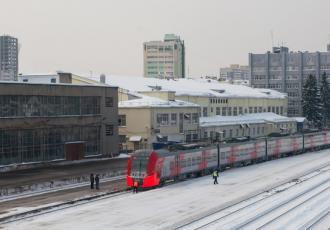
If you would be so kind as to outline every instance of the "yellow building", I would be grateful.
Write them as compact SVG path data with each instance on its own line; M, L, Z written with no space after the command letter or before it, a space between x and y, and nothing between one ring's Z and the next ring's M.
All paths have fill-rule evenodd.
M168 142L191 142L199 139L198 131L199 117L199 112L200 108L198 105L186 102L174 100L166 100L145 96L139 97L141 98L129 100L119 102L119 131L121 148L125 151L131 151L142 148L151 148L156 144L160 144ZM168 96L170 99L173 95L172 92L168 92Z
M213 116L217 115L226 116L236 116L242 114L272 112L281 115L286 116L288 103L287 95L271 89L257 89L242 85L235 85L224 83L220 83L210 79L167 79L169 80L137 77L129 77L121 76L115 77L111 76L107 78L107 82L118 86L130 92L140 93L146 95L160 98L164 98L164 94L161 92L166 92L170 91L175 92L175 99L189 102L200 105L201 108L200 113L201 117Z

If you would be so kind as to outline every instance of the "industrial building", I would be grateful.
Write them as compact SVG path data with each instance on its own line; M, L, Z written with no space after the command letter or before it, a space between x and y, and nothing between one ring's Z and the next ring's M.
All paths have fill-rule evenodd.
M39 162L68 159L69 160L75 160L95 156L116 156L118 152L118 87L87 85L59 84L39 84L8 82L0 82L0 165L19 164L33 162Z

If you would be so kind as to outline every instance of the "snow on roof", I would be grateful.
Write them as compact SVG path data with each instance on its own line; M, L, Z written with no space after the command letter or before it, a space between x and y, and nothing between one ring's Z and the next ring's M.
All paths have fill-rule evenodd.
M252 124L270 122L270 123L285 122L295 122L296 120L292 118L290 118L272 113L253 113L251 114L247 114L235 116L219 116L205 117L201 117L199 122L201 127L205 127L221 125L226 125L245 124Z
M219 97L234 98L232 97L241 98L286 98L287 95L274 90L268 89L262 89L252 88L247 86L241 85L234 85L226 83L219 83L218 81L207 79L169 79L171 80L164 79L150 78L123 76L106 76L106 83L108 84L115 85L121 88L126 89L130 91L137 92L157 90L160 91L175 91L177 96L183 96L187 95L192 96Z
M135 94L135 96L139 96L141 98L131 100L123 101L119 102L119 108L133 108L152 107L157 108L162 107L162 108L166 107L170 108L175 107L195 107L199 108L200 106L196 104L188 102L178 100L172 101L163 100L158 98L152 97L147 96L139 94Z
M298 122L301 123L306 121L307 119L304 117L291 117L294 119Z

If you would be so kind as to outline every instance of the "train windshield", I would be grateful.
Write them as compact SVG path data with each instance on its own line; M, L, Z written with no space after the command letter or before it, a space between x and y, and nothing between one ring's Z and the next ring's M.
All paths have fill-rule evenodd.
M131 164L132 172L132 176L136 178L142 178L146 175L147 167L148 162L150 154L150 151L146 151L141 150L137 151L132 155L131 161L132 160Z

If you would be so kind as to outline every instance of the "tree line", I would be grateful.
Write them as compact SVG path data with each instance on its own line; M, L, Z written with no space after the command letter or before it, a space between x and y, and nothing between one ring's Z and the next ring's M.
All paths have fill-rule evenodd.
M323 73L321 80L318 84L316 77L313 75L309 75L306 81L303 86L302 95L302 102L303 116L311 123L313 127L319 129L327 127L330 120L330 90L328 81L326 73Z

